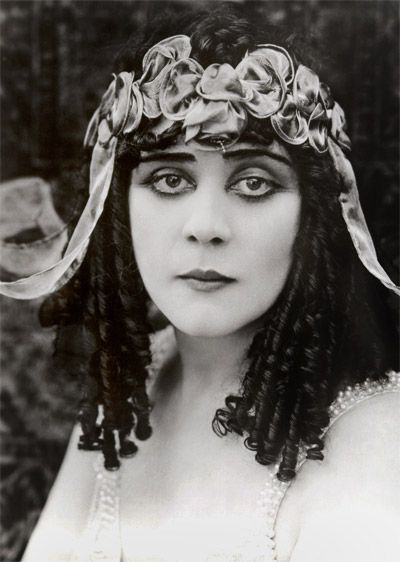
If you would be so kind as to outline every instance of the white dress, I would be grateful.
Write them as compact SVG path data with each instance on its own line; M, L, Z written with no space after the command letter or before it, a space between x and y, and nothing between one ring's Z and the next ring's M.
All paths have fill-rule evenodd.
M72 555L57 558L48 562L148 562L163 560L171 562L273 562L277 560L275 552L275 527L278 514L284 498L292 484L281 482L276 478L277 466L265 467L265 486L260 490L258 504L254 508L255 517L248 528L235 528L235 520L226 519L226 531L229 542L240 546L230 546L234 553L213 550L212 527L202 529L182 519L179 540L168 542L168 528L163 528L164 537L156 532L151 535L160 546L160 554L153 541L150 557L143 554L138 545L138 554L127 559L121 536L120 499L121 471L109 472L104 469L102 455L91 453L93 461L93 477L95 481L88 518L84 527L71 546ZM330 407L331 420L327 432L339 418L359 404L376 396L400 390L400 373L392 372L384 382L368 381L340 393L336 400ZM43 543L43 538L37 539L34 534L22 562L46 562L45 556L46 547ZM169 344L170 335L168 330L153 343L153 368L157 372L164 357L166 348ZM191 546L194 539L203 533L207 533L207 540L199 541L194 552ZM300 451L298 471L306 460L304 451ZM219 536L225 530L220 526L217 531ZM165 551L171 544L171 554ZM245 542L240 543L241 536L245 536ZM45 536L42 524L41 537ZM149 539L143 537L144 544ZM135 458L127 462L135 462Z

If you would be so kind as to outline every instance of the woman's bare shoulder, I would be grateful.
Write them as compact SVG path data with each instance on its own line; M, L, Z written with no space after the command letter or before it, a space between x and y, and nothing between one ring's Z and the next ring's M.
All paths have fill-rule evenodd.
M387 478L389 468L399 464L400 460L399 455L400 435L398 429L400 422L400 391L380 393L363 400L351 408L334 422L326 435L325 458L326 464L333 467L346 466L346 471L353 466L355 471L362 470L363 475L368 473L376 479L377 474L376 470L380 467Z
M379 561L393 562L400 549L400 542L397 530L400 522L400 491L398 485L398 476L400 469L400 438L398 430L400 422L400 392L389 392L376 395L360 402L335 421L326 436L325 459L320 463L310 463L308 479L314 481L314 486L310 486L307 501L308 506L295 547L290 558L291 562L308 562L312 551L315 560L350 562L361 561L366 562Z
M79 451L77 447L80 432L80 428L76 426L73 431L70 440L64 459L56 479L24 555L23 562L37 562L41 560L50 560L54 562L63 562L71 559L71 554L85 524L88 517L88 513L95 483L94 458L94 453Z

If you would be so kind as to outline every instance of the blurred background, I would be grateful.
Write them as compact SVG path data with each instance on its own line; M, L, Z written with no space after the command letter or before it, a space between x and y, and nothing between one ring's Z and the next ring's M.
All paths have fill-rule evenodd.
M127 0L102 1L44 0L31 1L2 0L1 5L1 190L14 179L35 176L55 184L78 158L86 125L110 79L115 56L131 35L164 9L180 11L190 8L190 2L139 2ZM398 254L399 58L399 5L397 1L288 1L236 2L266 22L286 25L311 42L317 53L319 78L331 86L335 98L346 111L353 146L352 159L358 180L363 205L382 263L392 277L398 278ZM72 360L64 356L62 365L52 359L54 331L40 328L36 315L41 300L15 302L1 298L1 428L0 485L1 529L0 558L2 562L19 561L28 538L43 505L62 459L77 411L79 385ZM215 2L196 1L196 5L215 6Z

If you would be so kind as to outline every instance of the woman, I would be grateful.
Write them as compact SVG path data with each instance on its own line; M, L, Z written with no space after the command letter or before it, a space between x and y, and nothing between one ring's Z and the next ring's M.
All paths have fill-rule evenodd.
M3 293L25 299L55 291L41 309L42 324L78 324L92 347L80 414L79 449L103 451L95 457L77 453L75 431L60 474L24 560L119 560L135 561L222 560L395 560L396 483L398 439L391 428L396 424L399 382L394 337L377 305L381 293L376 281L399 293L379 264L360 208L353 172L343 152L350 150L343 111L315 73L301 62L284 41L234 15L213 14L176 22L173 29L159 28L115 76L88 126L85 144L91 152L89 199L78 220L70 228L72 236L61 260L28 278L2 284ZM150 339L152 302L173 327ZM139 451L130 434L144 441Z

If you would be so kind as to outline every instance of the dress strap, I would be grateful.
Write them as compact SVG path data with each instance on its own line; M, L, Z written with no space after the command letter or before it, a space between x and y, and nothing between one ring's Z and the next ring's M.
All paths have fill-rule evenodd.
M400 391L400 372L390 371L386 376L387 378L375 381L367 379L362 383L347 387L344 391L340 391L337 397L329 408L330 422L328 426L323 432L321 437L324 437L331 427L339 418L358 404L375 396ZM264 487L261 492L260 498L258 502L258 508L265 523L266 548L270 561L276 561L275 527L280 507L292 481L286 482L280 482L276 476L279 468L279 462L276 465L269 467L267 473L268 477ZM296 470L298 471L307 459L306 455L307 449L304 446L300 448L297 466Z

